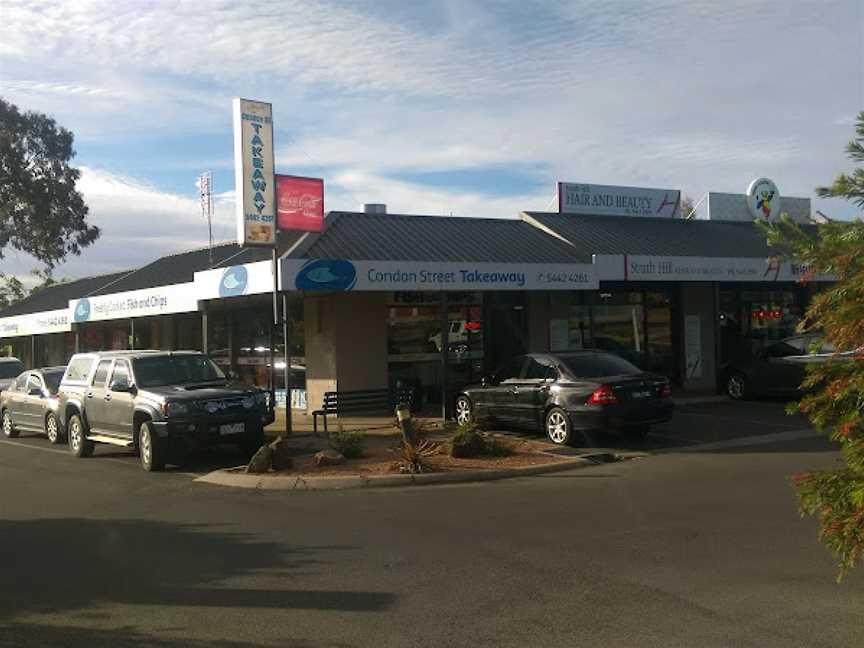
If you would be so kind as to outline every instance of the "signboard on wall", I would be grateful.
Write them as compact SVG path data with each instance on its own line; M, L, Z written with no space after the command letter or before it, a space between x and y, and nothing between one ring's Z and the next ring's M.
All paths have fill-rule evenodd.
M201 300L223 298L272 292L273 288L272 264L269 260L220 268L195 273L194 283L196 298Z
M16 316L0 318L0 338L45 334L71 331L69 309L60 309Z
M277 222L279 230L288 230L314 232L323 232L324 214L324 184L322 179L282 175L276 175L277 195Z
M269 103L234 98L233 104L235 175L235 195L238 244L242 246L273 246L276 239L276 218L272 107Z
M193 312L197 310L197 298L194 282L184 283L105 295L85 297L69 301L68 317L71 322L78 323L186 312Z
M658 217L674 218L680 215L680 190L585 184L558 182L559 213L595 215Z
M441 290L450 291L507 290L592 290L599 287L592 264L509 264L457 262L441 263L410 261L377 261L330 259L281 259L281 290L299 290L324 292L363 291Z
M757 282L794 281L836 281L835 276L822 274L810 275L810 267L804 264L784 261L774 258L743 258L622 255L622 276L608 276L611 265L605 258L602 264L607 272L601 273L601 279L623 279L633 281L753 281Z

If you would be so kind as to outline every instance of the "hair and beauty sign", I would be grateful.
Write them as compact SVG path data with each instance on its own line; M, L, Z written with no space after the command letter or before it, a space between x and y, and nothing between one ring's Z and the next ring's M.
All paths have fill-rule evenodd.
M680 205L680 190L570 183L558 182L559 213L594 215L659 217L673 218L679 215Z
M268 103L235 98L233 104L236 203L237 215L237 240L240 245L271 246L276 242L276 217L272 106Z
M594 290L599 286L591 264L563 264L557 265L535 264L480 263L346 260L342 259L281 259L282 290L295 290L335 292L344 291L392 291L415 290L475 291L484 290Z
M188 283L171 285L104 295L85 297L69 302L68 316L71 322L78 323L149 316L196 311L198 307L195 283Z
M820 274L812 274L809 266L799 263L782 261L776 258L725 258L623 255L623 277L601 277L605 279L622 279L634 281L746 281L764 282L787 281L836 281L835 276Z
M0 318L0 338L45 334L70 331L71 329L68 309L61 309L4 318Z
M312 232L323 232L324 214L324 184L323 179L283 175L276 175L277 195L277 221L279 230L288 230Z

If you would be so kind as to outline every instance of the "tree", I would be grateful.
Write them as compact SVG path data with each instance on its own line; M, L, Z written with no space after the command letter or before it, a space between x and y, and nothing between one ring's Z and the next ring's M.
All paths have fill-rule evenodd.
M4 309L22 299L28 294L21 281L17 279L14 275L6 275L0 272L0 310Z
M0 98L0 259L8 246L28 253L43 263L50 269L70 254L79 255L81 249L93 243L100 235L99 228L88 224L86 220L88 210L81 195L75 187L81 172L68 164L74 154L72 133L44 114L32 112L20 112L16 106Z
M840 469L811 472L793 478L802 514L819 516L820 538L839 560L839 578L861 561L864 550L864 223L860 218L852 222L837 222L821 225L815 235L798 226L785 216L776 224L758 224L766 231L770 243L809 267L809 276L816 272L830 273L837 277L837 282L818 294L812 301L799 328L803 331L819 331L842 352L850 352L850 357L819 365L811 365L802 386L805 396L798 402L791 405L788 411L805 413L817 429L827 434L841 446L843 465ZM864 112L858 115L856 136L846 149L850 158L859 165L852 173L839 175L830 186L817 188L817 194L823 197L843 197L864 209Z

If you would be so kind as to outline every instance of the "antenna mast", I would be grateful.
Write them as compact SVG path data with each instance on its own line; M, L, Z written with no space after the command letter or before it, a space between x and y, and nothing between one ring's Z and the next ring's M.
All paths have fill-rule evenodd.
M213 244L212 219L214 208L212 190L212 172L206 171L199 176L198 182L200 197L201 214L206 220L208 225L209 257L209 265L212 269L213 263Z

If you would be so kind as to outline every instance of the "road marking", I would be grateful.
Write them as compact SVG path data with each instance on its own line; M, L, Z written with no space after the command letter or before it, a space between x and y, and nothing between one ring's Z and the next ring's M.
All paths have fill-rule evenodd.
M57 449L38 446L2 439L0 443L21 447L26 448L49 452L63 454L68 454L66 450Z
M707 451L732 447L739 447L754 446L789 441L801 440L808 438L820 438L820 434L811 429L799 429L769 434L735 438L717 442L701 443L691 447L679 448L669 450L674 451L694 452Z
M719 420L733 421L737 423L742 423L762 426L785 427L789 427L790 424L773 422L768 422L750 419L743 419L731 416L720 416L712 414L695 413L693 412L679 411L675 413L676 416L686 416L708 418Z

